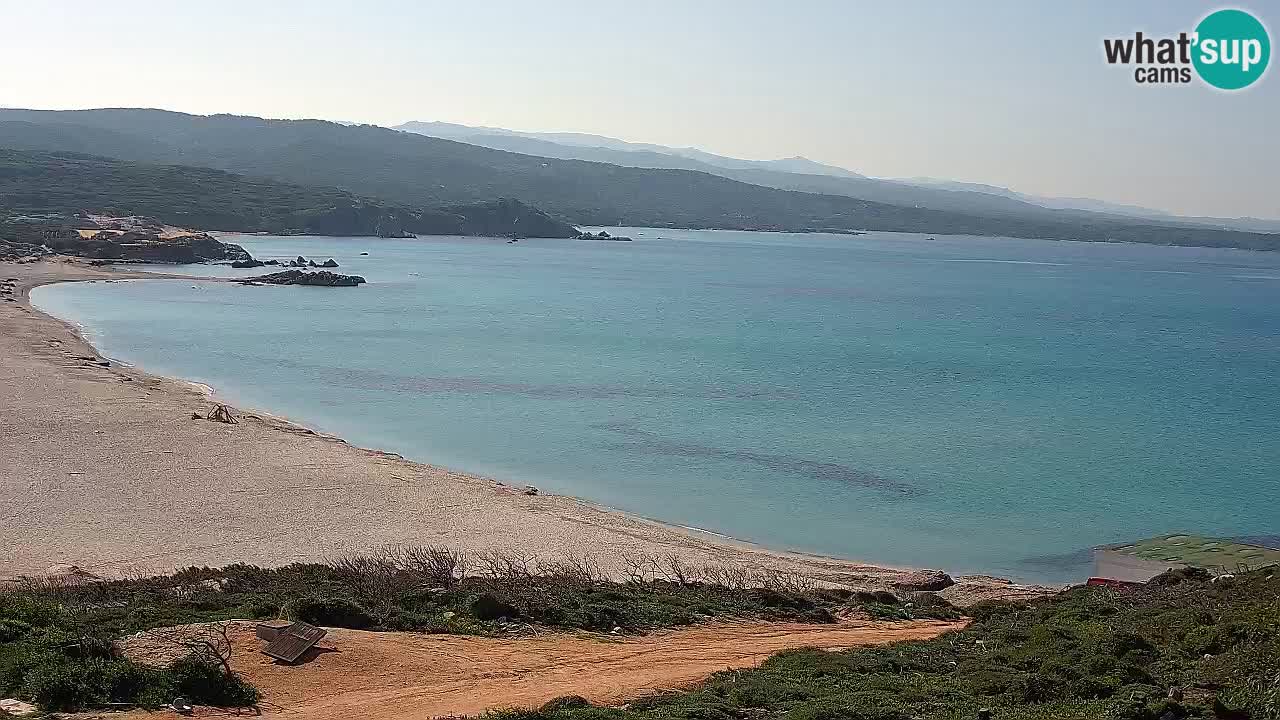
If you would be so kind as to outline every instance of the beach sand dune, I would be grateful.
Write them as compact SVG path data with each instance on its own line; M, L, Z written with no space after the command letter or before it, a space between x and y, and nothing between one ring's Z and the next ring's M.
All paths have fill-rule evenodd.
M191 417L208 413L212 400L196 386L108 363L68 325L32 309L26 301L30 287L56 281L126 278L130 275L63 259L25 264L0 264L0 277L11 289L0 305L0 501L0 578L43 574L54 565L72 565L106 577L200 565L218 566L238 562L275 566L298 561L318 561L399 544L439 544L472 551L515 550L546 558L569 554L593 559L611 572L626 555L674 553L688 563L782 569L845 585L873 587L913 578L912 572L806 555L779 553L642 519L571 498L541 494L532 496L497 481L408 461L398 456L362 449L261 414L237 411L238 424L224 424Z

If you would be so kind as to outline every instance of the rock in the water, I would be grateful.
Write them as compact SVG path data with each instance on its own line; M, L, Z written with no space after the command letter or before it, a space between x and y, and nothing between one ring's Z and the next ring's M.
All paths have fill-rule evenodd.
M320 265L319 267L326 268L336 268L340 266L334 259L330 258Z
M265 266L268 263L251 258L246 260L240 260L232 262L230 266L233 268L251 268Z
M306 272L294 269L250 278L239 281L243 284L259 283L281 285L301 285L331 287L353 287L367 282L363 277L355 275L343 275L323 270L312 272Z

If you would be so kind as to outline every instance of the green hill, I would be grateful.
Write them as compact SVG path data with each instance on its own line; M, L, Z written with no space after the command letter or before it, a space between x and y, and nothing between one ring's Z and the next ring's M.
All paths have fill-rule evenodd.
M67 152L54 153L0 148L0 214L12 215L54 213L100 212L154 217L177 226L209 230L336 235L396 235L408 232L419 234L494 235L514 234L544 237L574 237L577 230L513 199L440 206L423 211L367 199L339 189L299 185L248 177L209 168L138 163Z
M1085 214L1062 219L965 213L872 202L847 196L767 188L693 170L633 168L587 161L537 157L369 126L346 126L318 120L276 120L226 115L196 116L158 110L110 109L75 111L0 110L0 146L45 150L82 150L90 143L96 153L129 160L202 166L293 183L338 187L359 195L416 209L488 201L496 197L516 198L569 223L804 231L828 229L862 229L1255 248L1280 249L1280 236L1192 227L1144 224Z

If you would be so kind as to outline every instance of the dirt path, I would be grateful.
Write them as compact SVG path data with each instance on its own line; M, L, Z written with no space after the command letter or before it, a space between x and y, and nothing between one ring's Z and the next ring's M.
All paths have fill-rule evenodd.
M289 715L315 720L403 720L478 713L504 707L535 707L559 695L578 694L596 703L615 705L656 691L687 686L719 670L754 666L780 650L802 647L839 648L934 637L961 624L933 621L897 622L853 621L834 626L785 623L757 623L704 625L624 639L557 633L514 639L331 630L313 659L296 667L278 666L257 652L260 644L246 627L235 632L236 669L264 692L263 713ZM217 716L217 711L203 711L200 715ZM129 717L148 717L139 711Z

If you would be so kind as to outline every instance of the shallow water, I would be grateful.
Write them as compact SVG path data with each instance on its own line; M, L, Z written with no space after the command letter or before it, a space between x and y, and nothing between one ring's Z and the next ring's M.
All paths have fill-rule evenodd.
M165 280L49 286L32 293L38 307L80 324L104 354L161 373L208 383L233 402L281 414L364 445L553 492L572 494L659 519L789 548L888 563L996 573L1042 582L1087 576L1089 546L1177 530L1228 535L1280 533L1280 253L879 233L847 236L623 229L633 243L558 240L234 238L258 257L333 259L371 282L357 289L261 287ZM257 274L198 265L183 272Z

